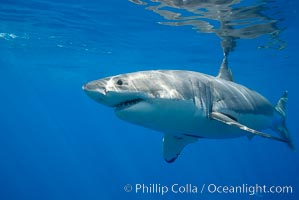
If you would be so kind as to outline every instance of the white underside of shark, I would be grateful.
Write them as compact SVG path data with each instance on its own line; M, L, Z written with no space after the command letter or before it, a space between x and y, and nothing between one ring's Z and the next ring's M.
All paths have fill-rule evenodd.
M224 59L219 73L217 77L190 71L170 70L164 70L144 71L114 76L90 82L83 86L87 95L101 104L115 108L115 113L120 119L164 133L163 146L163 153L164 159L168 162L173 162L178 156L185 146L202 138L217 139L235 138L245 136L251 138L256 135L275 140L285 142L292 148L294 148L289 134L285 124L285 106L287 99L287 93L286 91L278 102L276 106L272 106L266 98L256 92L249 89L241 85L234 83L231 72L227 65L226 59ZM266 129L271 129L279 134L280 138L275 136L261 132Z

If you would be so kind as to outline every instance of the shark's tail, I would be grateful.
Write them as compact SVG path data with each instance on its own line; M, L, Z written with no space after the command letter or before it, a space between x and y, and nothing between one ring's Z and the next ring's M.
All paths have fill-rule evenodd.
M279 114L281 116L281 120L273 126L273 130L279 133L282 138L283 139L287 142L288 146L293 150L295 150L295 147L292 141L291 135L290 134L286 126L286 105L288 98L288 93L289 92L285 91L282 96L277 103L275 107L275 109Z

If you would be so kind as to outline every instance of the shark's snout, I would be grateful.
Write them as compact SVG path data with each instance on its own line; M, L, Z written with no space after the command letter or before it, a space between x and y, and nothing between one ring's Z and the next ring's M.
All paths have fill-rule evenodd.
M100 84L97 82L90 82L88 83L83 85L82 88L89 97L98 102L101 102L101 104L105 95L105 89L104 85Z
M83 90L86 91L93 91L99 89L101 89L101 87L99 87L99 85L95 83L91 82L90 83L84 84L82 87Z

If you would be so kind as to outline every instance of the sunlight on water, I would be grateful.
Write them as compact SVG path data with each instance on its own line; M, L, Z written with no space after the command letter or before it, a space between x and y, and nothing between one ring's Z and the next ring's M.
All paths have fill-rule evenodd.
M269 7L274 6L266 1L259 1L255 2L251 1L231 0L153 0L149 1L131 0L130 1L139 5L146 6L146 9L150 10L162 16L166 20L158 23L173 26L191 26L197 31L201 33L212 33L217 35L222 41L221 45L224 53L227 54L232 51L233 51L236 45L236 40L241 39L253 39L266 34L270 35L271 42L267 45L262 46L259 48L269 48L284 49L286 44L278 38L281 31L278 27L279 20L277 16L272 16L268 11Z

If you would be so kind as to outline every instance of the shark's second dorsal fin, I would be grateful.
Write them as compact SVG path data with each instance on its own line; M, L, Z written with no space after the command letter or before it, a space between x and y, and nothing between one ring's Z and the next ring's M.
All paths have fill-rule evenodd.
M232 81L233 83L233 76L231 70L228 66L227 55L225 55L222 62L219 72L217 76L217 78L220 78L228 81Z

